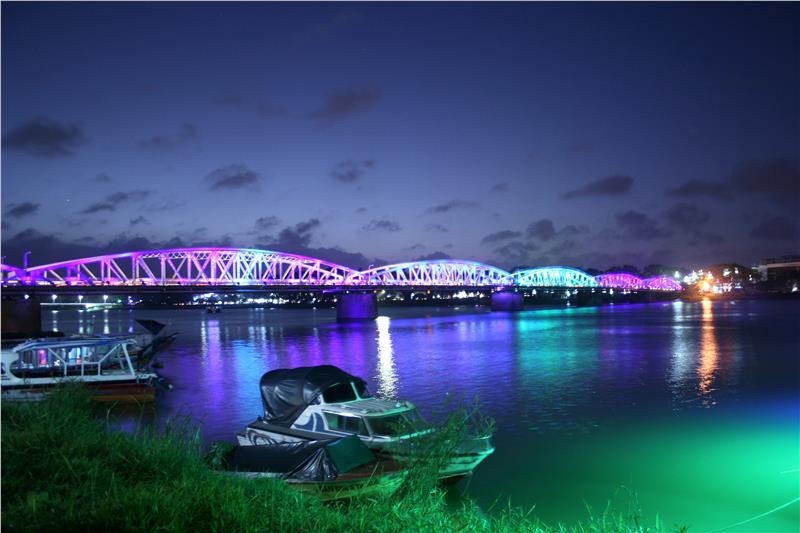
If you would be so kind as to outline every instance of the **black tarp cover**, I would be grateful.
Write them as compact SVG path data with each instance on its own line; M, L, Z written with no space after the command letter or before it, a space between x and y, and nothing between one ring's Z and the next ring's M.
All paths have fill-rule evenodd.
M233 471L274 473L285 479L309 482L331 481L357 467L375 461L374 455L355 435L331 440L317 441L307 441L251 446L238 446L226 457L226 468Z
M267 372L261 377L260 386L265 415L264 420L270 423L287 427L291 425L297 418L320 394L333 385L351 382L355 383L358 390L365 390L366 384L362 379L352 375L332 365L321 365L310 367L300 367L292 369L280 369Z

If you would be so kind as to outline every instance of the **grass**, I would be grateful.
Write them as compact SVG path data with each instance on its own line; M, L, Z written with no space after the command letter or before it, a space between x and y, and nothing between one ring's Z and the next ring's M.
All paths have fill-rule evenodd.
M146 429L133 434L110 431L93 414L88 394L79 386L69 386L55 392L41 403L2 405L2 504L2 528L7 531L100 530L133 531L350 531L438 531L539 532L543 533L648 532L662 531L658 524L645 528L636 515L626 516L607 509L602 514L589 516L585 522L569 526L548 526L537 519L531 512L509 506L488 516L469 500L457 509L449 508L435 482L441 452L429 448L426 460L415 464L402 489L390 498L327 505L289 488L281 481L269 479L250 480L218 475L204 461L198 433L184 420L172 424L160 435ZM462 432L464 411L458 411L442 424L441 438L431 440L431 446L449 446L447 439Z

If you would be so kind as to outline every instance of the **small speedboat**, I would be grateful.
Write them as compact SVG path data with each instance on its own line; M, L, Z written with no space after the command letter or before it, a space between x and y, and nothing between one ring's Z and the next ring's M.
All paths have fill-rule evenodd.
M240 446L266 445L327 439L355 435L378 457L406 463L411 459L413 446L408 446L409 439L419 439L435 431L425 424L414 405L406 401L397 402L370 396L364 381L334 366L324 365L269 371L261 377L260 386L264 413L236 435ZM475 467L494 451L489 436L467 438L460 442L438 474L443 482L453 482L471 473Z
M378 460L368 448L355 435L326 440L312 440L265 445L245 446L235 446L221 460L222 468L230 474L250 478L265 477L283 479L293 488L313 494L323 500L336 500L392 494L399 488L406 472L399 464L388 461Z

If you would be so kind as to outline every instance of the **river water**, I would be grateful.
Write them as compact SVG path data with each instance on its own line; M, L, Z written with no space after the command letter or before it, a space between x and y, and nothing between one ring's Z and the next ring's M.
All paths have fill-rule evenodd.
M800 528L800 321L800 303L782 301L678 302L581 308L536 309L515 313L494 313L482 308L384 308L376 321L339 325L332 310L227 309L211 316L200 310L146 311L113 310L104 312L46 311L43 326L73 334L92 326L95 332L126 333L133 327L133 318L150 318L164 322L181 335L161 357L163 374L174 386L159 397L152 417L161 422L175 415L187 415L201 423L205 440L233 440L233 434L260 414L259 377L269 369L331 363L365 379L376 395L412 400L431 419L442 413L450 401L478 397L485 413L497 419L496 450L476 471L466 491L486 510L496 501L530 508L545 521L571 524L587 516L587 505L599 513L609 502L624 512L637 508L652 524L657 513L667 532L681 524L693 531L797 532ZM775 512L750 520L792 501Z

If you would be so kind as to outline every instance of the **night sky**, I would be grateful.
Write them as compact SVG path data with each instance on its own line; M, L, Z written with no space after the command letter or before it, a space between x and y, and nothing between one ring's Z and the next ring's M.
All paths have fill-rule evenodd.
M800 4L445 3L318 4L2 3L2 262L20 266L24 250L32 250L31 265L116 251L209 244L303 253L355 267L423 258L470 258L503 267L561 265L604 269L617 264L695 266L724 261L751 263L762 258L800 252Z

